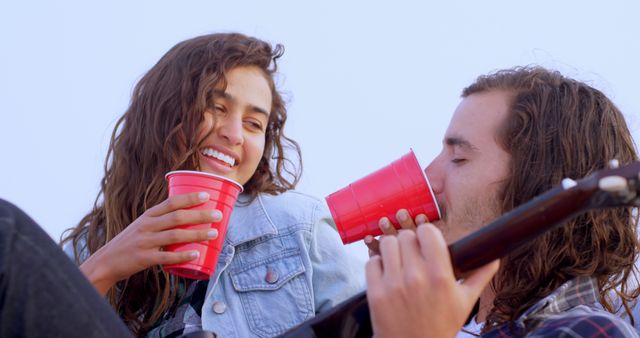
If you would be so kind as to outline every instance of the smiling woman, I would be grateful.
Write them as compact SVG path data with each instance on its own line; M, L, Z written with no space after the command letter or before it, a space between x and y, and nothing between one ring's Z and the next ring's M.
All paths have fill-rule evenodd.
M200 150L201 155L199 163L201 170L218 174L242 183L246 183L256 170L264 152L266 127L269 121L272 98L269 83L260 68L253 66L245 66L232 69L226 76L226 87L223 92L220 88L214 91L213 106L205 111L204 120L201 126L202 140ZM222 87L221 83L216 87Z
M135 335L157 337L174 336L202 329L215 332L222 336L261 337L274 336L345 299L362 287L362 265L346 253L322 203L317 199L292 191L300 176L300 152L297 143L282 134L288 113L275 86L276 61L284 52L280 45L273 48L266 42L239 34L213 34L197 37L177 44L142 78L135 88L130 106L118 122L111 139L104 178L94 207L67 236L63 242L89 280L111 303ZM219 210L187 210L209 198L198 193L168 197L163 175L172 170L198 170L223 176L241 183L245 187L232 214L221 254L211 280L191 281L167 274L160 265L186 262L197 258L197 252L171 252L161 250L165 245L210 240L219 235L215 231L173 229L179 225L217 222L222 218ZM299 163L292 169L284 164Z

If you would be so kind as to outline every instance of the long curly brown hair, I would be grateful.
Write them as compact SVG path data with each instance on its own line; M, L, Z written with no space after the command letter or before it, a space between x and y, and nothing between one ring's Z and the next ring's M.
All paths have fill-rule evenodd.
M244 186L244 191L252 200L259 193L277 194L294 188L301 174L302 166L299 145L282 133L288 115L283 99L276 89L274 79L277 69L277 61L285 51L281 45L272 46L266 42L237 33L205 35L181 42L168 51L142 78L135 87L129 107L114 128L105 165L105 173L93 209L67 234L62 243L71 242L76 250L76 261L80 257L79 252L92 254L121 232L148 209L167 198L167 189L164 179L164 174L175 169L198 170L198 148L203 139L198 139L198 128L203 120L205 111L212 106L214 87L226 85L225 74L238 66L256 66L264 72L272 93L272 106L266 133L265 151L255 173ZM133 275L117 284L107 294L108 299L134 334L142 337L176 300L177 280L171 279L158 265ZM80 247L86 238L86 247Z
M638 159L633 140L622 113L603 93L581 82L565 77L558 72L538 67L518 67L480 77L462 92L463 97L476 93L497 90L510 94L510 112L498 136L498 141L511 155L510 174L505 184L502 209L506 212L559 184L564 177L581 178L606 167L609 160L618 159L622 165ZM548 233L502 259L500 269L492 283L496 296L485 326L484 331L514 320L535 303L572 278L579 276L592 276L598 280L600 304L609 312L619 312L623 307L630 316L630 305L640 292L627 282L636 278L635 262L639 246L637 233L638 215L629 207L589 212L570 221L566 225Z

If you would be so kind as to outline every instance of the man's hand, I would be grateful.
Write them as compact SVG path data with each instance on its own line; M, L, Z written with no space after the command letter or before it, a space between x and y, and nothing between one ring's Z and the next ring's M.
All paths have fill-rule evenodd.
M404 209L399 209L396 214L396 218L400 225L401 229L411 230L415 231L417 226L426 223L429 219L423 214L416 215L415 221L411 219L409 212ZM378 225L384 235L397 235L398 231L393 226L387 217L382 217L379 221ZM379 245L379 241L372 236L369 235L364 238L364 242L369 249L369 257L380 254Z
M499 263L495 261L469 274L465 281L459 282L455 279L446 243L440 231L431 224L425 224L417 227L416 231L402 230L395 236L384 236L380 241L381 255L375 255L366 264L366 274L368 286L367 294L375 336L379 338L396 337L454 337L463 325L482 291L498 269Z

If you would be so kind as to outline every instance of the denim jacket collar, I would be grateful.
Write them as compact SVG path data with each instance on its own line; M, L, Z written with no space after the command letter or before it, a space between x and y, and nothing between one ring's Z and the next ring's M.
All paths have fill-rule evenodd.
M238 199L230 218L229 225L226 236L225 242L234 246L268 235L274 235L278 233L277 228L269 216L265 208L262 200L259 195L253 203L248 203L249 198L246 194L241 194Z

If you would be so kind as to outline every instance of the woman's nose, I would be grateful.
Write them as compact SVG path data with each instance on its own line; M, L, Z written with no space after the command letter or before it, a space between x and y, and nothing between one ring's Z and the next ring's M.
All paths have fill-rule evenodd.
M224 118L219 121L217 121L218 127L217 127L219 135L231 145L236 146L242 145L243 141L243 136L242 121L236 119L231 117L227 117L229 118Z

